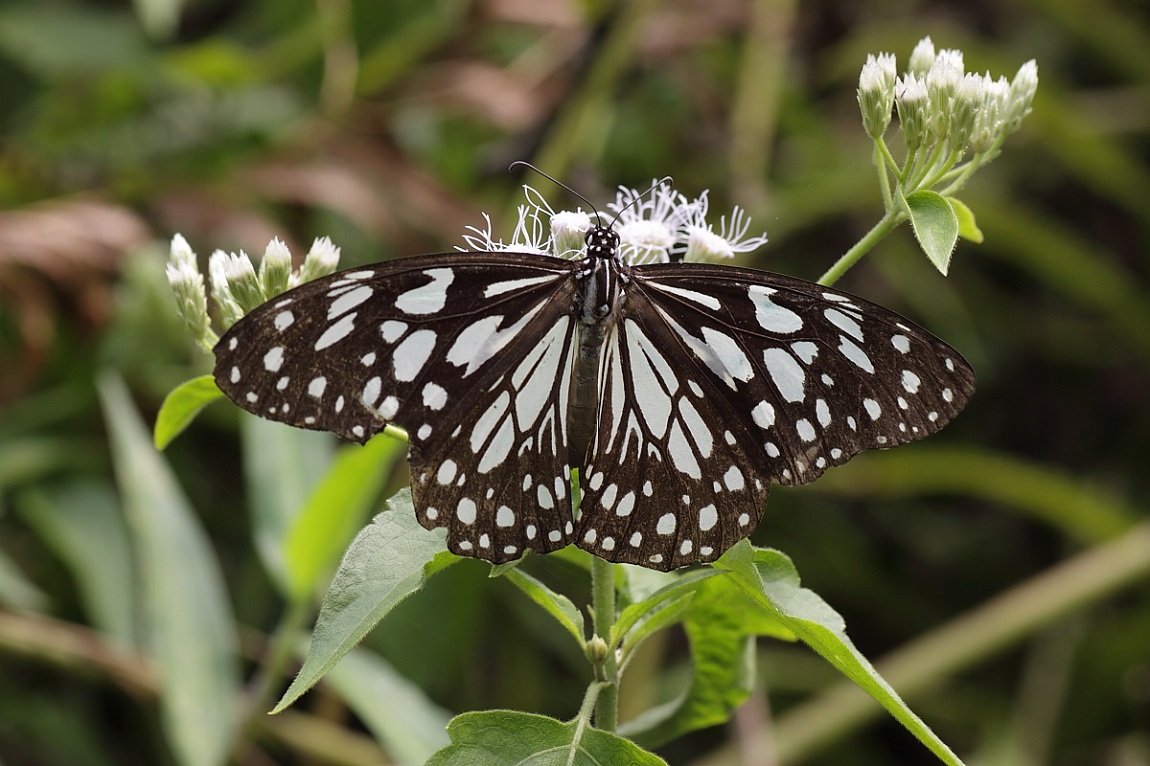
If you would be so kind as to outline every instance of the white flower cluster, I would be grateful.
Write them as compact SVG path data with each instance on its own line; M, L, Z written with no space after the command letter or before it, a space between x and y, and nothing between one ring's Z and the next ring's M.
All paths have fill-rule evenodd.
M641 192L621 186L615 200L606 206L615 215L614 226L620 237L620 255L628 264L725 258L757 248L767 241L765 235L745 238L750 221L737 206L729 218L721 218L718 231L706 223L708 202L706 193L691 201L663 182L654 182L649 190ZM300 284L333 272L338 265L339 250L327 237L316 239L298 271L292 269L292 257L286 245L277 238L269 243L257 270L248 254L216 251L208 258L209 292L225 330L254 308ZM585 235L592 226L592 217L581 210L556 212L534 188L525 185L527 204L521 205L510 244L493 238L491 218L485 214L486 228L469 227L464 239L472 250L525 252L571 258L579 257L585 246ZM185 238L178 234L173 237L167 275L180 313L198 344L210 351L218 340L209 316L204 280L195 255Z
M751 222L742 209L735 207L729 217L721 216L718 231L706 221L709 205L707 192L692 200L676 191L665 181L654 181L647 190L638 190L620 186L615 199L605 206L614 216L612 226L620 238L619 254L625 263L632 265L682 260L697 261L728 259L739 253L756 249L768 241L765 235L745 238ZM469 227L463 238L468 249L475 251L511 251L544 254L568 258L581 257L587 231L594 225L591 215L583 211L555 211L534 187L524 186L527 203L519 206L516 227L509 243L493 237L491 218L485 214L485 228Z
M229 327L254 308L291 288L334 271L338 265L340 250L326 237L316 239L298 270L293 270L291 254L286 245L277 238L268 244L257 272L249 256L242 251L238 254L216 250L210 257L208 263L211 296L217 307L224 327ZM177 311L188 326L195 340L209 352L219 338L211 328L206 299L204 279L198 265L197 257L184 237L177 233L173 238L167 272L168 281L177 301Z
M919 42L910 56L906 73L896 77L896 61L893 54L869 55L860 73L858 95L865 131L873 139L879 142L890 124L892 103L897 109L900 128L909 152L937 147L961 154L968 147L978 154L995 152L1007 136L1016 131L1030 110L1038 85L1037 64L1031 60L1022 65L1012 80L965 72L962 51L949 49L936 52L932 40L928 37Z

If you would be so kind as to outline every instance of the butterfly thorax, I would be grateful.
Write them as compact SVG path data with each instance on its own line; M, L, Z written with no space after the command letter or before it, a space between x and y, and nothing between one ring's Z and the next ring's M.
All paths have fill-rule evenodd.
M586 253L577 273L578 288L576 309L579 317L577 355L572 371L571 397L568 408L569 440L569 457L573 464L581 466L595 430L598 401L598 377L600 353L606 333L617 316L617 307L623 296L621 285L626 279L625 266L618 255L619 235L609 227L595 226L586 233Z
M577 307L581 323L588 326L599 325L612 314L615 302L620 298L619 284L623 265L618 253L619 235L608 227L596 226L588 230L585 238L586 253L577 273L579 287Z

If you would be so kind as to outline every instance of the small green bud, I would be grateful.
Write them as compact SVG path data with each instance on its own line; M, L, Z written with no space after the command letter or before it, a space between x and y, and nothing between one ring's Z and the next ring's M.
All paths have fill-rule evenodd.
M595 635L585 643L585 654L592 664L598 665L604 662L607 658L609 654L609 647L605 640L599 636Z

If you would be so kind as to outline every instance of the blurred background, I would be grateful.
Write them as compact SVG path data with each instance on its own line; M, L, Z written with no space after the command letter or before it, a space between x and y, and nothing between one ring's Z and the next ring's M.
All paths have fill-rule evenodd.
M1150 545L1145 546L1150 446L1150 258L1150 5L1136 0L875 0L630 0L6 0L0 4L0 762L8 766L190 763L166 720L141 592L183 557L157 562L141 550L141 518L124 517L125 482L168 464L225 594L246 682L285 607L252 525L253 454L281 431L243 432L234 406L215 404L163 455L128 465L109 420L152 422L166 392L211 366L177 319L162 272L172 234L182 232L202 258L216 248L259 254L274 235L302 256L314 236L332 236L348 265L453 248L487 210L505 237L521 193L508 162L527 159L598 203L667 174L688 197L709 188L714 212L742 204L771 242L739 263L814 280L881 216L881 201L854 93L866 53L895 52L901 70L919 38L964 51L967 70L1011 77L1024 60L1037 58L1041 80L1032 115L962 195L986 236L984 244L960 243L947 279L925 262L904 226L837 285L910 316L962 351L979 373L979 390L966 412L937 438L888 453L866 454L809 487L776 491L753 541L788 552L808 585L845 616L852 639L872 659L894 656L889 678L933 729L971 764L1150 765ZM571 718L588 680L584 660L542 614L478 563L444 572L373 632L366 644L442 712L507 707ZM829 764L930 764L932 756L875 706L828 692L837 674L803 646L761 640L759 686L734 719L658 749L671 764ZM322 685L284 718L257 718L234 759L247 765L411 762ZM623 718L675 693L687 671L685 637L670 631L630 671L623 690ZM538 557L532 569L586 602L581 573ZM532 178L556 206L571 204L562 192Z

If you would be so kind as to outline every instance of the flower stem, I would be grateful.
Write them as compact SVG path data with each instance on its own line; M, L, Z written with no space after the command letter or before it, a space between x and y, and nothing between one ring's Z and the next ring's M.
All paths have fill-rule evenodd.
M593 555L591 568L594 632L605 642L609 641L610 631L616 619L616 599L613 564ZM600 666L596 668L597 679L607 683L599 694L595 709L595 722L598 729L612 732L617 728L618 708L618 667L614 651L609 651Z
M905 217L905 213L897 209L887 211L869 232L853 246L819 278L818 284L827 286L832 285L840 278L859 260L898 225Z

